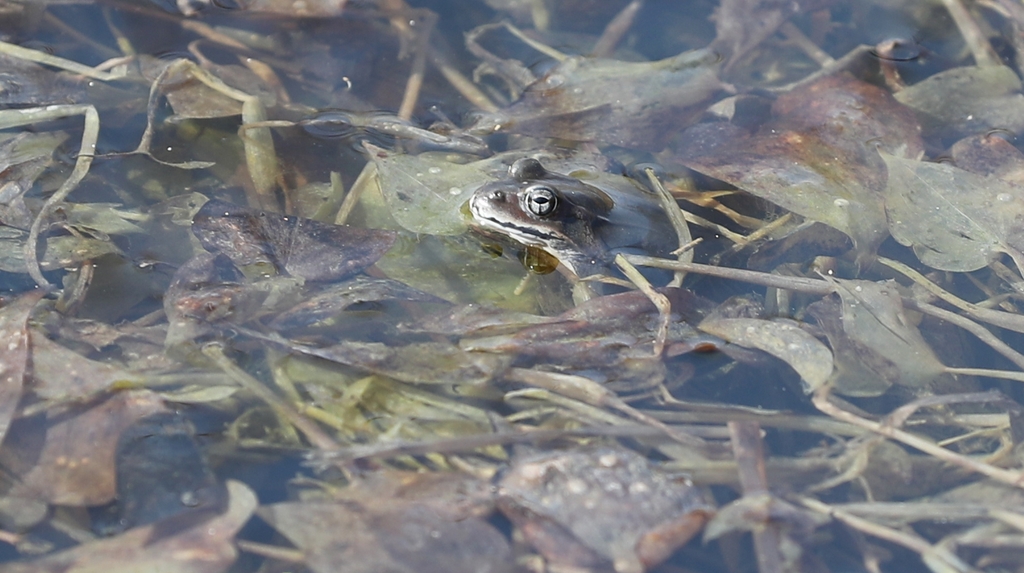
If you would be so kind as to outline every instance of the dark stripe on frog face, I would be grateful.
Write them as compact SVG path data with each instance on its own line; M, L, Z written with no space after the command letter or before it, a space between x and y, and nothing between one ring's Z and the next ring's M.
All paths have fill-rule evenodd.
M496 230L501 231L526 244L532 244L532 240L520 238L523 237L532 237L539 242L539 246L543 246L553 241L566 241L565 237L558 234L548 233L536 227L529 227L518 225L509 221L486 216L478 215L481 220L494 223Z

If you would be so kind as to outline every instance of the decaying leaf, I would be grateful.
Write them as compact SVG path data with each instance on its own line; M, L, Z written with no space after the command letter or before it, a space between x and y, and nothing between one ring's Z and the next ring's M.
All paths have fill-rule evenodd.
M139 384L145 380L145 376L136 372L130 372L116 365L88 359L48 338L45 334L31 330L33 364L31 390L39 397L50 400L65 401L86 399L118 384L130 385Z
M112 241L85 237L63 236L51 236L46 238L46 247L39 265L46 271L76 266L83 262L111 254L124 254ZM27 232L7 227L0 227L0 271L16 273L28 273L24 260L24 245L28 236Z
M280 503L260 508L259 515L304 552L307 564L315 573L334 573L342 562L345 570L354 573L375 573L381 571L400 573L503 573L512 571L512 560L506 540L492 525L477 517L454 518L424 504L408 503L361 504L316 501L301 503Z
M975 174L983 176L991 176L1015 185L1024 185L1024 154L1012 144L997 133L969 136L959 141L951 147L950 152L955 166Z
M337 280L361 271L379 259L391 246L396 236L390 231L331 225L312 220L249 209L219 200L210 200L196 214L193 221L193 232L208 251L225 254L240 269L263 269L263 274L287 274L313 281L326 281Z
M880 283L865 281L835 280L836 291L842 302L842 332L837 332L829 327L830 321L821 322L845 368L837 368L835 382L837 390L852 395L869 396L881 394L889 385L896 384L919 389L943 373L946 369L921 335L920 331L907 318L895 283Z
M291 329L309 325L329 319L356 305L363 305L368 303L405 302L429 303L446 306L451 305L447 301L390 279L377 279L366 277L356 277L350 280L338 284L305 299L297 305L275 317L271 325L274 329Z
M1019 134L1024 128L1024 97L1021 93L1022 85L1016 73L1008 66L971 66L954 68L940 72L898 92L895 97L900 102L916 111L926 134L942 137L959 137L988 131L992 129L1003 129Z
M171 71L163 79L160 86L177 119L197 119L236 116L242 114L242 105L239 100L210 87L198 79L190 67L174 66L170 63L160 62L157 66L161 64L171 66ZM258 97L269 107L275 103L274 95L251 70L242 66L223 65L207 62L204 69L228 86L241 91Z
M0 444L6 434L22 394L22 390L29 354L29 335L27 329L27 321L33 309L45 294L41 289L23 295L0 309Z
M657 62L629 62L597 58L572 57L560 63L543 77L528 87L519 100L507 109L482 118L473 128L473 132L482 135L503 131L541 137L548 137L578 141L593 141L626 147L658 151L677 131L690 123L704 111L704 106L724 87L716 76L721 57L711 49L688 51Z
M807 218L824 223L847 234L853 240L860 260L871 256L888 234L882 199L886 179L885 166L876 149L901 157L917 158L924 149L912 111L898 104L886 91L845 75L829 76L781 97L773 105L774 120L764 125L756 135L746 138L732 136L714 146L698 145L682 150L680 159L687 167L729 183Z
M619 573L640 573L661 563L699 531L714 511L699 490L684 480L676 479L651 464L646 458L626 449L608 447L547 452L516 459L498 485L498 506L538 551L553 564L595 570L613 570Z
M440 341L390 345L382 343L352 340L342 340L330 346L316 347L291 342L274 335L265 335L243 328L246 334L283 346L291 351L351 366L406 382L421 384L441 384L474 385L485 383L506 369L512 360L508 357L464 350L449 342Z
M111 235L143 233L147 232L135 222L145 222L149 216L117 209L118 205L110 203L73 203L58 208L56 212L65 214L68 224L78 228L83 228Z
M889 182L885 192L885 207L892 236L900 243L912 247L921 262L940 270L966 272L981 269L1001 253L1009 255L1020 269L1024 270L1024 194L1020 188L995 178L976 175L947 164L921 162L883 154L889 173Z
M164 409L163 402L153 393L146 391L118 392L97 405L77 406L66 412L54 413L41 428L33 419L20 428L17 442L10 443L4 457L5 465L17 471L20 478L7 495L62 505L81 506L101 505L111 501L115 495L115 452L121 432L140 418Z
M836 391L842 394L852 396L878 396L884 394L891 386L893 382L889 376L880 375L879 371L887 367L891 370L896 370L896 366L882 360L860 342L854 339L843 330L843 308L841 302L833 298L826 298L809 306L807 311L817 322L828 338L833 351L835 369L830 380Z
M135 528L115 537L88 542L72 549L24 563L8 563L0 568L5 573L93 573L100 570L109 573L137 573L143 571L167 573L223 573L234 563L237 553L234 543L234 536L248 520L258 504L255 494L241 482L231 480L227 483L230 499L228 509L222 514L198 523L188 523L184 529L177 529L161 523ZM174 533L163 536L160 531L169 529Z
M24 202L24 196L47 167L51 164L54 151L69 137L66 132L45 132L38 133L0 134L0 172L4 173L2 189L0 187L0 223L20 229L27 229L31 226L32 214Z
M510 319L523 321L518 323L511 321L506 325L510 332L502 333L496 324L468 334L459 341L463 349L508 356L529 365L545 364L562 372L583 372L590 376L599 375L604 385L613 391L632 392L651 388L664 380L666 372L660 356L655 355L654 348L659 314L650 299L638 290L593 299L558 316L537 324L521 324L529 321L512 314ZM665 343L679 355L693 346L688 343L699 336L686 320L698 317L706 310L706 302L681 289L663 289L672 306L673 318Z
M226 510L228 493L214 475L194 437L195 431L191 424L180 414L168 411L161 411L140 418L122 432L118 440L115 457L118 513L116 521L119 529L140 526L178 516L184 521L208 519Z
M703 321L698 325L699 329L744 347L759 349L789 364L800 376L807 391L812 392L827 382L833 371L833 357L831 351L822 343L792 322L786 321L772 321L749 318L710 318Z

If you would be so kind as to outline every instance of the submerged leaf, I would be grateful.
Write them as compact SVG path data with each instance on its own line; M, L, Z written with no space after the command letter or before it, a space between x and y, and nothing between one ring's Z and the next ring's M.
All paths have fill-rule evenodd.
M299 304L276 316L269 325L276 330L287 330L322 322L340 314L350 307L370 303L380 303L389 301L429 303L450 306L445 300L410 287L400 282L390 279L377 279L366 277L356 277L350 280L331 286L323 291L307 297Z
M31 333L33 365L31 390L38 396L48 400L81 400L92 396L117 384L141 384L146 378L141 374L130 372L112 364L90 360L50 339L34 329Z
M867 281L835 280L836 290L842 302L842 332L836 332L828 320L820 321L837 353L843 356L841 362L847 367L837 370L834 380L837 391L856 396L880 395L891 384L920 388L944 373L946 368L939 360L916 327L905 315L900 295L894 283L879 283ZM824 315L825 310L821 307L814 316Z
M507 167L491 159L464 163L448 161L450 154L437 152L414 155L393 153L369 144L364 144L376 168L381 192L386 200L392 217L404 228L413 232L434 235L454 235L464 233L468 227L466 218L459 209L480 185L503 174Z
M0 442L2 442L20 400L29 353L29 340L26 324L29 316L36 305L46 293L42 289L27 293L0 309Z
M1021 93L1022 85L1016 73L1008 66L971 66L944 70L900 91L895 96L898 101L915 110L927 135L936 135L940 137L954 137L983 132L993 129L1003 129L1016 133L1024 131L1024 97Z
M995 178L976 175L947 164L921 162L883 154L889 171L889 183L886 190L885 207L892 236L903 245L911 246L921 262L937 269L949 271L968 272L984 267L1000 253L1006 253L1012 257L1020 269L1024 270L1024 192L1021 188Z
M593 141L626 147L656 151L662 149L665 142L702 113L705 105L724 88L716 75L721 59L712 49L688 51L670 58L653 62L630 62L597 58L572 57L560 63L543 77L528 87L519 100L507 109L481 119L473 128L473 132L482 135L504 131L540 137L548 137L578 141Z
M9 444L4 460L5 466L15 470L20 479L10 490L9 495L61 505L82 506L100 505L111 501L115 495L115 453L119 437L123 430L145 416L165 409L162 400L149 391L130 391L115 394L100 404L77 406L65 412L54 413L46 421L46 428L40 428L28 420L19 430L17 442ZM43 443L32 443L38 439Z
M895 365L883 360L861 342L855 339L845 332L843 326L843 310L841 302L830 296L807 307L807 314L815 319L827 337L833 350L835 368L830 379L830 383L836 392L849 396L862 397L880 396L890 388L893 382L884 372L898 369Z
M110 203L74 203L63 206L61 210L66 213L67 221L70 225L86 228L111 235L122 234L145 233L145 229L137 225L134 221L146 221L150 216L126 211L117 211L118 205Z
M681 160L687 167L724 181L809 219L821 222L845 233L854 241L859 258L870 257L887 235L886 221L881 196L885 183L885 166L875 149L880 149L897 156L917 157L923 149L916 122L910 110L899 105L886 91L844 75L825 78L779 98L772 108L777 119L763 126L759 133L749 138L730 137L719 145L708 147L694 146L682 152Z
M330 346L316 347L295 343L276 335L259 333L248 329L238 329L246 334L286 348L291 351L359 368L369 372L386 376L405 382L423 384L442 384L473 385L485 383L508 368L511 359L506 357L464 350L446 341L423 342L389 345L383 343L352 340L342 340Z
M491 525L479 517L452 518L424 504L387 502L381 507L379 501L372 504L330 503L317 501L273 504L259 509L259 515L303 551L307 567L316 573L335 573L342 562L347 573L375 573L381 571L397 573L504 573L512 570L512 557L506 539Z
M513 357L531 364L549 365L561 372L572 372L599 377L606 388L618 392L634 392L650 388L664 381L666 374L664 363L654 351L658 328L659 314L651 300L639 291L630 291L592 299L565 313L542 321L530 321L517 314L510 314L504 329L495 324L469 334L460 340L460 346L464 349ZM661 291L671 303L672 318L665 342L672 356L683 353L697 345L699 336L687 321L702 316L705 302L684 289L666 288ZM674 374L682 374L681 368L673 368Z
M677 479L654 466L645 457L624 448L606 447L546 452L516 459L503 475L498 487L498 507L541 554L553 563L593 571L643 572L660 564L701 529L714 510L705 500L700 490L684 480Z
M10 563L0 568L4 573L37 573L41 572L90 573L101 571L108 573L136 573L144 571L166 573L220 573L228 569L238 556L233 537L249 519L258 504L256 496L247 486L237 481L227 481L227 487L230 499L227 511L210 519L196 523L171 524L185 527L181 529L170 527L167 521L132 529L118 536L88 542L72 549L24 563Z
M120 434L116 451L117 526L121 528L136 527L180 515L183 520L196 520L210 518L227 508L227 492L212 472L195 437L195 429L181 414L168 411L161 411L138 420Z
M1024 154L1011 143L996 133L991 133L966 137L954 144L950 150L954 165L967 171L983 176L992 176L1004 181L1017 185L1024 185Z
M41 268L46 271L76 266L85 261L95 259L107 254L122 254L119 248L110 241L85 237L65 236L52 236L46 238L46 246L40 262ZM24 245L29 233L13 228L0 226L0 271L16 273L28 273L24 260Z
M52 156L57 147L67 139L68 134L64 132L52 132L36 133L24 132L17 134L0 134L0 173L3 173L3 187L0 193L0 224L8 225L16 228L27 229L31 226L33 216L24 201L24 196L44 171L52 162Z
M789 364L800 376L807 391L811 392L822 386L831 376L833 369L833 356L827 347L814 337L791 322L765 320L749 318L709 318L698 325L699 329L743 347L759 349Z
M215 253L222 253L241 269L251 268L262 269L262 273L283 273L313 281L326 281L337 280L359 272L376 262L392 245L396 235L390 231L331 225L312 220L251 209L218 200L210 200L195 214L192 231L208 251Z

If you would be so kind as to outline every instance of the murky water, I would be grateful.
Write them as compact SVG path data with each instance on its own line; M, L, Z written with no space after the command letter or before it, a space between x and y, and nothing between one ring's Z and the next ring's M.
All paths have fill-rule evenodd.
M183 571L541 571L955 570L1019 569L1016 442L1020 411L1023 247L1021 33L1024 17L1011 1L964 8L953 2L842 2L811 6L766 2L546 0L111 2L0 2L0 293L0 462L4 476L0 507L0 570L42 570L172 563ZM976 541L982 529L1007 541L999 548Z

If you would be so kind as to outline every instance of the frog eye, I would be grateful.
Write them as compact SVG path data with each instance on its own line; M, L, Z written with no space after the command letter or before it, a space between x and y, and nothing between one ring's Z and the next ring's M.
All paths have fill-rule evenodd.
M525 191L525 206L532 214L542 217L547 216L554 212L557 206L558 200L557 196L552 188L541 185L535 185L528 187Z

